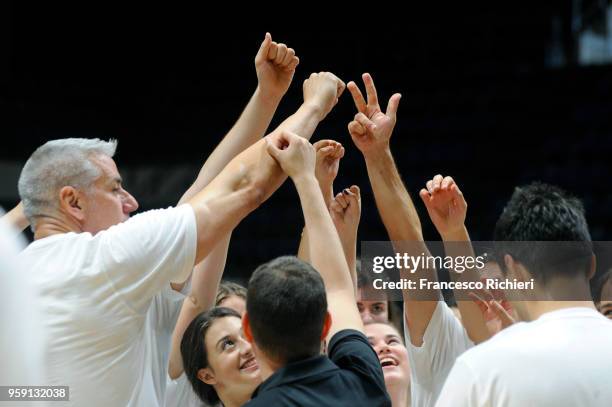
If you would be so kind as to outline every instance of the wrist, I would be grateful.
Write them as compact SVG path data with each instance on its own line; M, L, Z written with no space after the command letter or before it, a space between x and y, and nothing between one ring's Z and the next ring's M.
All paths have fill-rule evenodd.
M307 172L301 172L290 176L299 192L300 189L312 186L316 186L318 189L318 183L313 173Z
M256 100L264 105L274 108L279 105L281 100L285 93L272 92L263 90L259 84L258 85L254 93L254 97Z
M378 164L387 161L392 160L392 155L389 144L387 142L386 144L370 149L362 153L367 164Z
M469 241L469 235L465 226L466 225L462 225L454 229L451 229L441 234L442 240L446 242L457 241Z
M317 178L317 181L327 207L329 207L330 204L333 199L333 182L329 183L329 182L322 181Z
M314 102L309 100L310 101L304 101L304 102L300 108L300 109L304 110L310 114L310 115L314 116L320 121L322 121L325 116L325 113L322 107L318 104Z

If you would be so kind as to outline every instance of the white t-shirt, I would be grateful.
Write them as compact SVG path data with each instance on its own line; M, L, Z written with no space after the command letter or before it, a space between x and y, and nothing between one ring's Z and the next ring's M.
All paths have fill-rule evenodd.
M411 393L412 407L433 407L441 391L445 381L456 359L468 349L474 346L461 323L444 301L439 301L423 336L423 344L419 347L412 345L409 336L408 324L404 320L404 324L406 336L405 341L408 352L411 374Z
M166 387L168 376L168 367L172 335L175 326L185 297L185 293L189 292L190 287L186 284L181 293L174 291L168 284L161 292L155 296L147 313L144 331L145 360L140 393L133 406L161 407L165 405Z
M212 407L201 401L193 389L185 373L184 373L175 380L171 380L168 376L168 381L166 395L166 407Z
M516 324L502 331L489 340L467 352L459 358L450 374L436 406L472 406L521 407L533 406L544 407L608 407L612 405L612 322L591 308L569 308L546 313L533 322Z
M28 273L24 273L22 265L18 261L19 252L25 247L25 243L17 231L0 219L0 304L0 353L1 357L0 368L0 385L9 386L40 385L44 384L40 371L43 365L42 348L44 333L40 323L38 306ZM23 401L6 402L0 402L1 406L23 406L28 403ZM0 218L5 214L0 207ZM41 406L48 404L40 402L35 402Z
M145 212L93 236L89 233L70 233L54 235L34 242L21 254L26 270L31 273L41 305L41 319L47 334L44 357L46 365L45 384L70 386L71 405L104 406L124 406L136 400L141 391L146 363L145 329L146 315L154 296L172 281L180 281L187 278L194 265L197 236L195 216L189 204L173 208Z

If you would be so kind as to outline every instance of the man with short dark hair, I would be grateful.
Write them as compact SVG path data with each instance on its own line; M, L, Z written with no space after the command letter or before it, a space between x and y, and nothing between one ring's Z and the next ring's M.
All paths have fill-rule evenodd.
M258 268L254 273L249 284L247 296L247 312L243 318L243 327L246 338L252 343L264 382L257 388L247 406L338 406L342 405L363 406L391 406L379 360L363 332L363 326L356 305L354 286L338 235L326 206L314 172L316 158L313 146L295 134L283 133L285 139L276 144L268 143L268 151L292 179L300 197L307 231L309 256L312 266L294 257L281 257ZM359 205L359 195L351 191L347 192L348 206ZM320 354L321 344L325 337L329 338L328 357ZM342 216L333 212L333 216Z
M482 344L466 352L458 358L445 384L437 403L438 406L567 406L609 406L612 399L612 387L608 384L612 371L612 323L597 312L590 298L589 280L595 269L595 261L591 246L591 240L582 204L557 187L540 183L534 183L525 187L517 188L498 221L495 230L496 250L500 265L507 278L525 282L533 279L535 288L522 295L515 291L510 299L521 320L530 322L516 323ZM531 301L520 301L527 297Z

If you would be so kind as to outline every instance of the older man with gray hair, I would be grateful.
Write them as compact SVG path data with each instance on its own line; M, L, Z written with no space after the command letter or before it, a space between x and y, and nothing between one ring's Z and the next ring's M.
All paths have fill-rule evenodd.
M42 318L46 331L44 384L70 386L71 405L110 406L134 404L141 392L144 351L142 330L152 298L171 282L183 283L193 268L248 214L272 194L286 178L274 160L266 151L266 143L282 148L283 132L291 130L309 139L320 121L331 111L344 87L343 83L331 73L312 74L304 84L304 102L297 111L270 134L236 156L213 180L200 190L201 180L197 179L176 207L145 212L130 218L130 214L138 208L138 202L123 188L120 175L113 159L117 143L97 140L69 139L50 141L35 151L24 167L19 182L19 189L26 215L33 229L35 240L21 255L26 268L32 275L43 310Z

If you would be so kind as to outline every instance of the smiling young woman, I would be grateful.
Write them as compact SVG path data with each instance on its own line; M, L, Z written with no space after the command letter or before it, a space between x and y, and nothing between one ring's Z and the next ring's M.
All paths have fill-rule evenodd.
M247 402L255 389L261 382L259 367L252 352L251 344L246 341L241 332L241 317L235 310L223 307L216 307L195 318L185 332L181 345L181 350L185 372L194 390L201 400L209 405L213 405L221 401L225 407L240 406Z
M386 387L392 402L393 407L406 407L410 406L410 369L408 356L408 352L398 331L394 326L389 323L379 322L373 322L365 325L365 333L369 341L379 358L383 371Z

